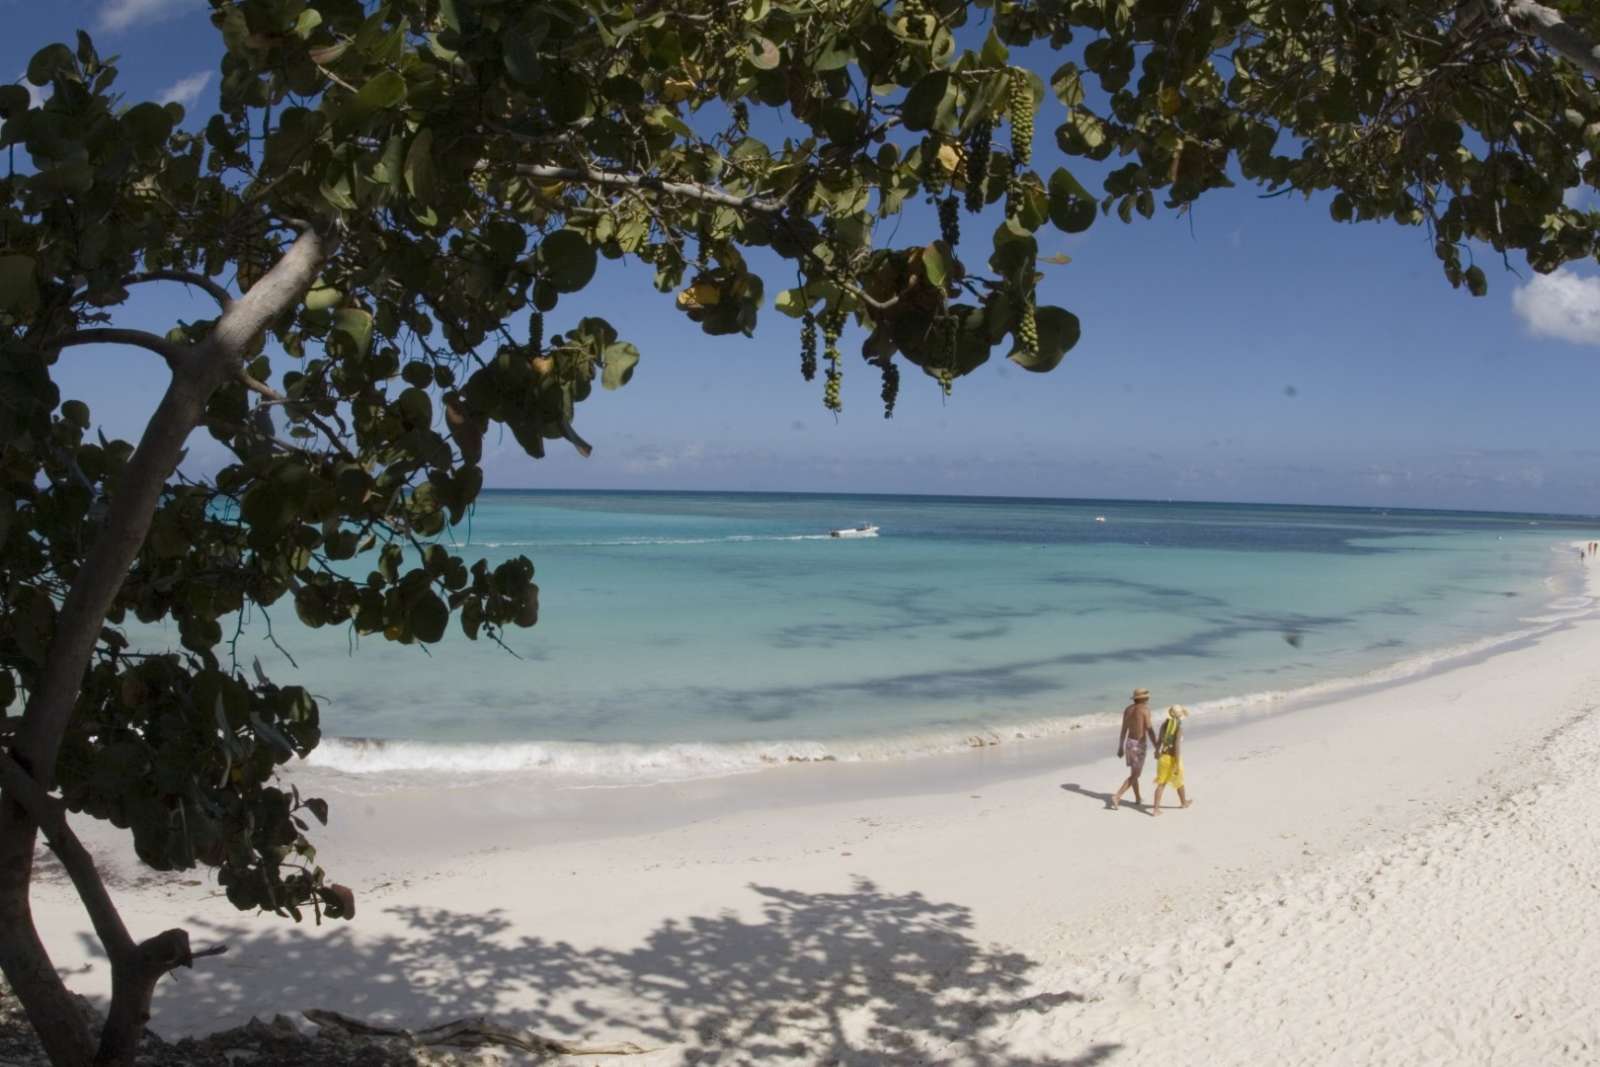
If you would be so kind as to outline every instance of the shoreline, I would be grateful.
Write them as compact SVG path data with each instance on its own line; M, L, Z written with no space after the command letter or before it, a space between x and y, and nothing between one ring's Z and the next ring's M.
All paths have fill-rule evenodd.
M505 785L338 798L318 859L358 894L358 919L317 929L234 912L210 887L136 875L114 830L79 824L90 846L123 875L114 893L136 931L185 924L198 941L227 940L233 951L158 989L153 1027L168 1038L317 1006L413 1026L479 1013L569 1039L634 1041L659 1051L600 1063L1134 1063L1152 1055L1233 1063L1593 1062L1600 1053L1600 1025L1586 1006L1600 977L1600 917L1590 905L1600 860L1585 844L1600 810L1586 777L1600 753L1600 618L1590 612L1522 645L1375 690L1194 731L1184 752L1196 807L1161 816L1103 808L1122 771L1102 738L1071 738L1055 763L1010 768L988 748L946 764L1003 775L922 775L889 789L880 765L808 765L773 773L650 788L657 825L629 825L611 790L570 790L541 808ZM69 886L48 882L33 894L42 934L76 990L102 996L107 976ZM1589 564L1588 595L1600 588L1600 564Z
M1104 733L1120 723L1120 711L1043 716L1019 721L971 721L932 731L759 741L592 742L570 741L435 741L400 738L325 737L309 760L286 771L290 779L318 788L362 794L361 783L399 778L408 788L460 788L469 775L519 787L590 790L642 788L784 771L792 766L828 764L878 766L961 757L975 749L1060 748L1081 731ZM1570 588L1550 590L1550 597L1508 628L1457 643L1431 647L1348 674L1339 674L1288 687L1222 696L1190 703L1196 727L1288 712L1424 678L1535 641L1571 622L1600 612L1596 597L1585 595L1583 574L1571 578ZM1567 582L1566 566L1556 562L1545 583Z

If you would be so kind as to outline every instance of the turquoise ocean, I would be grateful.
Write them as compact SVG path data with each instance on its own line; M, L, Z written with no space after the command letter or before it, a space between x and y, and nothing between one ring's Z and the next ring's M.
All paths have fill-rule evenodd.
M272 612L272 631L297 668L264 642L262 620L250 619L249 647L277 681L304 684L322 699L325 740L310 761L334 773L525 774L578 783L666 780L743 771L792 760L883 760L1053 735L1116 716L1135 685L1152 688L1158 705L1181 701L1203 714L1253 708L1420 673L1444 659L1529 637L1586 608L1573 540L1596 536L1597 522L1546 516L1216 504L840 495L490 491L451 537L468 557L530 556L542 594L539 625L507 633L508 650L452 632L429 650L300 626L287 602ZM869 522L881 527L876 539L832 540L829 529Z

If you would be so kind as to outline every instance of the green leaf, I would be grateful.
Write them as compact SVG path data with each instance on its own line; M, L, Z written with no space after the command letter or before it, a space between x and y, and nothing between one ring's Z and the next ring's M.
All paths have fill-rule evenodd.
M1058 99L1069 109L1077 107L1083 103L1084 95L1080 71L1074 63L1065 63L1051 76L1051 87Z
M1488 287L1485 273L1480 267L1472 266L1465 271L1464 278L1469 291L1472 295L1480 297L1486 295Z
M602 377L602 385L609 390L615 390L627 384L640 357L638 350L632 343L618 342L608 345L604 350L604 367Z
M407 95L407 88L405 80L400 74L393 71L383 71L368 81L356 95L356 99L373 111L397 106L405 100Z
M428 393L422 389L413 387L403 391L397 399L395 405L401 416L411 427L428 427L432 421L432 404ZM418 489L419 496L430 487L423 486Z
M151 160L158 156L171 134L175 117L163 106L148 102L136 105L123 115L121 121L133 142L136 153L143 159Z
M77 400L69 400L62 403L60 410L63 418L68 422L82 430L87 430L90 426L90 411L87 405Z
M597 265L597 252L581 233L572 229L562 229L551 233L542 240L536 253L543 270L543 276L556 291L566 293L582 289L592 278Z
M373 316L365 310L357 308L343 308L336 312L334 317L335 327L330 342L337 338L346 339L353 347L353 354L363 357L370 352L373 329Z
M435 643L442 639L449 620L449 609L442 599L429 589L413 604L408 614L408 621L415 638L424 643Z
M756 36L748 43L747 54L750 61L757 69L765 71L776 69L781 61L781 55L776 45L764 37Z
M350 164L342 159L331 159L323 176L320 188L321 195L331 206L347 211L355 211L358 205L354 197L354 187Z
M62 77L72 81L78 81L77 63L72 51L64 44L54 43L39 50L28 63L26 70L27 80L37 86L48 86L56 77Z
M903 104L902 117L905 127L915 132L940 127L948 124L954 113L955 95L950 74L944 71L935 71L921 78L907 95Z
M1023 352L1020 347L1013 350L1008 358L1022 368L1037 373L1048 372L1058 366L1064 357L1078 342L1081 331L1080 322L1076 316L1062 308L1049 305L1037 308L1035 315L1038 333L1038 355Z
M819 290L815 287L810 288L810 299L802 297L802 291L799 287L779 291L775 298L775 306L777 310L792 318L802 318L805 312L816 300Z
M9 119L21 114L30 108L32 96L25 87L17 84L0 84L0 119Z
M339 301L345 298L343 293L330 285L316 285L306 295L306 309L318 312L339 306Z
M1020 281L1026 280L1025 288L1031 288L1031 275L1038 248L1036 238L1015 219L1008 219L994 230L994 251L990 259L990 266L1003 276Z
M524 33L515 33L502 41L502 57L507 71L515 81L526 86L538 86L542 80L543 68L539 58L537 38Z
M946 249L942 241L930 244L923 249L921 264L928 281L934 286L941 289L945 287L951 274L952 264L946 253Z
M999 37L992 24L979 54L980 60L987 66L998 66L1005 65L1009 59L1009 50Z
M0 255L0 310L14 313L23 316L31 315L39 309L40 297L37 283L35 262L31 257L20 255Z
M425 205L432 204L437 196L436 182L432 154L433 133L430 128L424 127L418 132L406 154L404 172L406 185L413 197Z
M65 160L41 171L32 178L30 183L33 189L44 194L57 196L86 193L93 187L96 173L93 164L83 160Z
M347 127L360 124L378 112L397 106L406 99L407 91L405 79L398 73L386 70L379 73L365 83L356 94L345 103L339 114L340 123Z

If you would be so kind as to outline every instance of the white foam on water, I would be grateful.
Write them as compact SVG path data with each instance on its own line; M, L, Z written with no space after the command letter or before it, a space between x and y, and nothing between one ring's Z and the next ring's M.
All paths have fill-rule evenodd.
M726 776L790 764L820 762L858 763L897 760L957 752L965 749L1061 737L1084 728L1111 728L1119 722L1119 713L1089 713L1006 723L955 725L935 731L895 736L749 742L605 743L562 742L439 743L409 740L325 738L306 762L313 767L353 776L412 774L435 780L468 780L488 775L534 775L573 784L642 784ZM1347 691L1414 678L1459 658L1486 654L1539 636L1596 609L1591 597L1565 596L1516 630L1428 651L1364 673L1291 688L1266 690L1198 702L1191 709L1198 715L1248 714L1288 703L1331 699Z
M859 763L889 761L952 753L971 748L1063 737L1075 730L1116 727L1120 711L1077 714L1063 708L1062 714L1017 722L954 722L933 730L888 736L729 742L616 743L564 741L443 742L328 737L305 760L312 767L361 780L363 786L376 786L380 777L424 780L438 785L465 784L491 775L524 775L572 786L629 785L719 777L792 764L820 762ZM1295 687L1258 691L1197 702L1191 706L1196 715L1224 717L1261 713L1286 704L1330 700L1354 690L1395 683L1431 672L1456 659L1485 655L1540 636L1596 611L1597 598L1575 592L1565 573L1546 578L1551 599L1520 619L1513 630L1429 650L1364 672ZM590 545L704 544L764 540L828 540L828 534L776 536L741 536L700 539L637 539L572 543ZM548 542L499 542L497 547Z

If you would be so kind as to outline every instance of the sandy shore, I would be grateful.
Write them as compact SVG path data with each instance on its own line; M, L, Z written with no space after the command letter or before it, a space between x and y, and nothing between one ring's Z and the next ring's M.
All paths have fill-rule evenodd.
M799 766L719 781L617 790L544 790L516 784L358 794L326 780L335 821L319 839L324 864L360 895L358 920L317 929L235 913L207 884L139 876L116 837L84 827L120 882L118 895L135 932L185 924L199 940L227 940L231 953L160 987L154 1027L169 1037L314 1006L413 1024L484 1012L561 1037L635 1041L657 1050L627 1064L724 1063L1216 1064L1600 1063L1600 805L1587 773L1600 763L1600 618L1589 614L1535 641L1387 688L1230 724L1194 722L1185 758L1196 807L1161 816L1104 807L1120 771L1107 736L886 767ZM107 973L68 886L51 881L35 893L44 936L80 991L102 993Z

